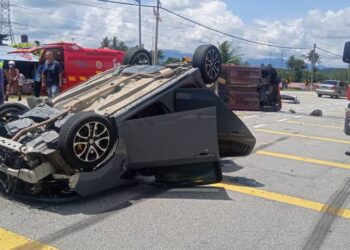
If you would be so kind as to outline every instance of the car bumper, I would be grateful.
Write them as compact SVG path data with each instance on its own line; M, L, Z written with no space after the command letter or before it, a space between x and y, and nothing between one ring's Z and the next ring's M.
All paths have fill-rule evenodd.
M316 89L316 92L317 94L326 95L334 96L337 95L337 94L338 93L333 90L320 89Z

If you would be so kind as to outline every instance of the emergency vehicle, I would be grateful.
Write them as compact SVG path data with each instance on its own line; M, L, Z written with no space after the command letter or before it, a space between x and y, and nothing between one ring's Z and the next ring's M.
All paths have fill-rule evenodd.
M63 84L62 89L65 90L84 81L97 74L112 68L118 63L121 64L123 60L125 52L106 48L94 49L96 48L84 48L75 43L68 43L62 42L60 43L54 43L31 48L29 49L20 49L12 53L31 53L40 56L39 63L43 63L45 60L45 53L48 51L52 51L54 55L55 60L61 64L64 70L63 77Z

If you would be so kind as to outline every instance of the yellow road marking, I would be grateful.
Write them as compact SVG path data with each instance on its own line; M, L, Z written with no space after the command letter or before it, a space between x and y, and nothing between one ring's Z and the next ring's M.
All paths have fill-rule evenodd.
M350 141L346 140L342 140L330 138L325 137L311 136L299 134L295 134L281 131L270 130L264 129L256 129L257 132L270 133L270 134L285 135L293 137L295 137L309 139L321 141L333 142L343 144L350 144Z
M295 121L287 121L287 123L296 124L304 125L309 126L319 127L324 128L330 128L334 129L343 130L343 127L334 126L330 125L323 125L317 124L307 123Z
M269 151L261 150L260 150L255 153L259 155L260 155L276 157L279 158L292 160L299 161L316 164L321 165L338 168L349 169L350 169L350 164L339 163L335 162L327 161L311 158L304 157L287 154L278 153Z
M313 210L319 212L332 214L343 218L350 219L350 210L342 208L338 208L334 207L321 203L313 201L291 196L272 192L267 191L256 188L248 187L234 184L220 183L212 184L209 186L214 187L221 188L235 192L242 193L248 195L262 198L291 205L299 207Z
M22 250L30 249L51 250L58 250L57 248L49 246L39 242L28 239L25 237L14 233L2 228L0 228L0 250L23 249Z

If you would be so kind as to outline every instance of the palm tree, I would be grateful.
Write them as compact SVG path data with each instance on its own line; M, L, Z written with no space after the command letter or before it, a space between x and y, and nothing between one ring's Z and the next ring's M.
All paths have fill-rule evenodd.
M321 63L320 56L314 49L311 49L305 57L312 65L320 64Z
M238 53L239 49L240 48L234 48L231 42L227 41L225 41L223 42L218 44L219 49L221 57L223 63L230 63L238 65L240 65L244 64L242 57L242 55Z
M313 84L314 80L314 76L317 70L316 66L314 65L319 64L320 64L321 60L320 59L320 55L314 50L316 49L311 49L307 55L305 56L304 56L311 64L312 65L311 70L311 81Z

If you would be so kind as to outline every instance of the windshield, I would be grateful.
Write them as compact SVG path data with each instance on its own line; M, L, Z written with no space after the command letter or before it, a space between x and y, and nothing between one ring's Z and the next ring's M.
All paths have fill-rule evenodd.
M325 82L324 80L324 84L333 85L337 85L337 81L330 80L326 80Z

